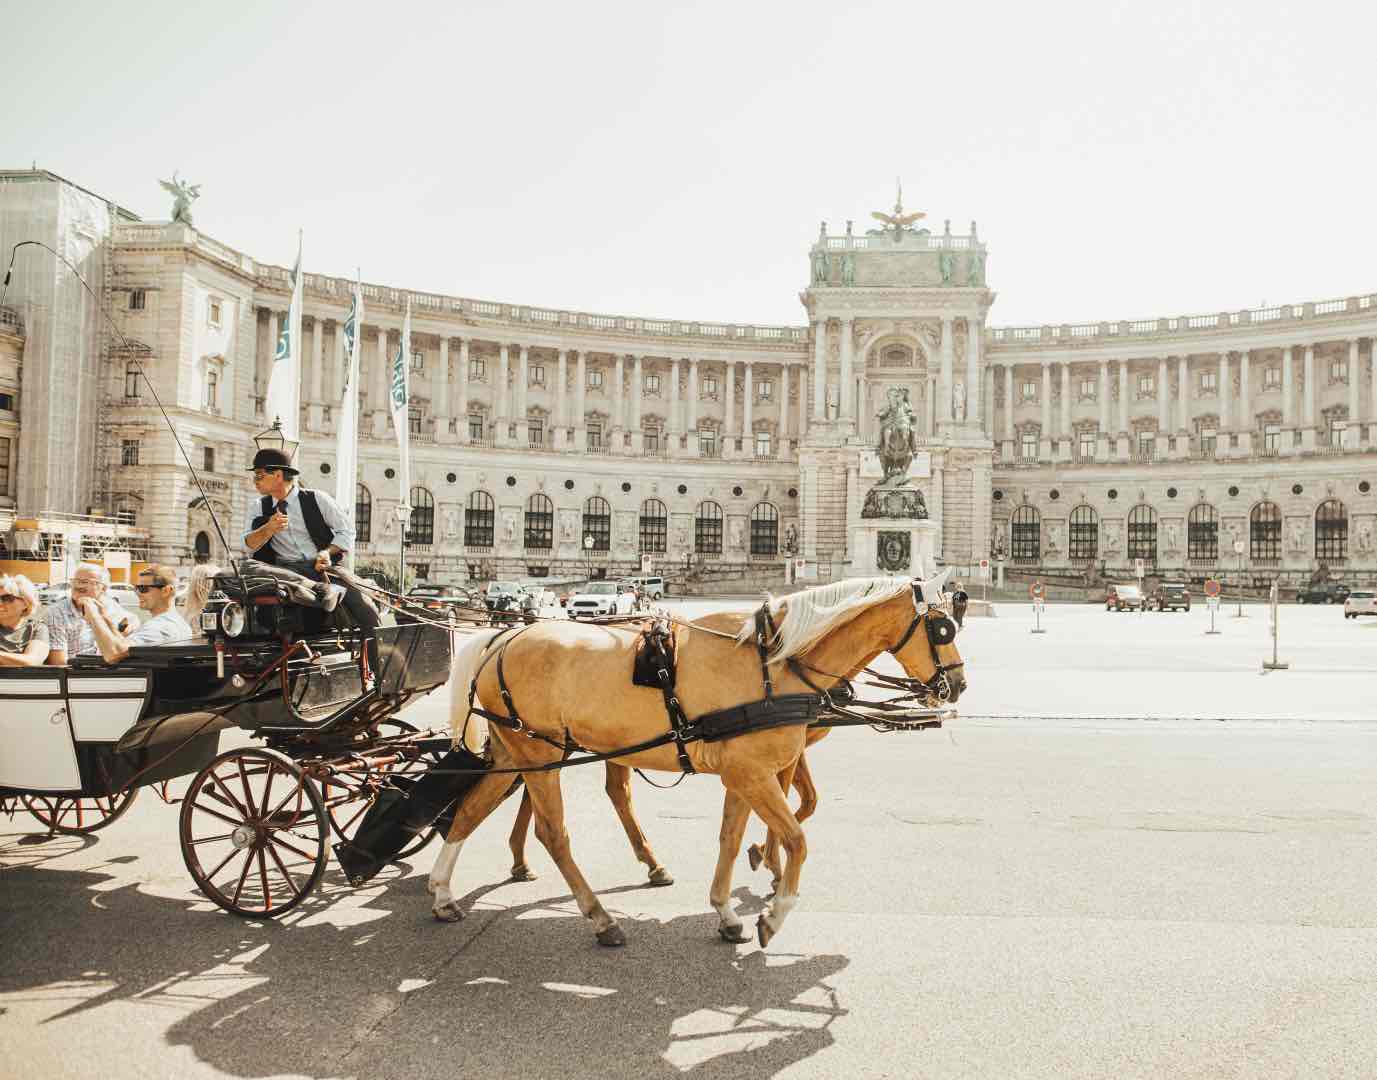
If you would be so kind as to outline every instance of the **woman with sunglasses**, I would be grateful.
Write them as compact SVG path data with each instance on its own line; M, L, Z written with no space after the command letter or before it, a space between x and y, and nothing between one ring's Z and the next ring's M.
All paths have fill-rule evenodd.
M39 606L37 590L25 575L0 575L0 667L35 667L44 665L49 652L49 630L45 620L34 616Z
M100 652L106 663L114 663L128 656L131 647L164 644L192 639L195 635L187 621L173 608L175 571L164 565L149 565L138 572L135 588L139 596L139 607L151 617L127 636L120 633L95 601L88 599L82 601L82 610L90 625Z

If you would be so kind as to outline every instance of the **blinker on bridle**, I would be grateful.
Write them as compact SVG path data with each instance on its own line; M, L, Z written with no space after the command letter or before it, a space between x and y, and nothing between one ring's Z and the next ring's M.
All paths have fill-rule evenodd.
M952 688L948 672L964 666L963 662L943 664L937 651L939 646L953 644L957 633L957 624L943 612L926 602L919 582L913 581L911 585L915 610L909 626L896 644L887 651L896 656L912 638L920 622L924 623L934 670L933 675L925 681L912 678L895 679L884 677L916 694L920 690L933 695L940 701L950 700ZM964 613L967 597L963 590L953 594L953 610Z

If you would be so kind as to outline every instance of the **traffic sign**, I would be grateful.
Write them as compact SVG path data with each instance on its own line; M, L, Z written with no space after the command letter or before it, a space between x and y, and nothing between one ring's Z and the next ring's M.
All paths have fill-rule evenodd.
M991 565L989 559L981 559L979 563L979 571L981 580L987 582L991 579Z
M1221 586L1218 580L1212 578L1206 580L1204 584L1204 591L1207 598L1217 598L1220 594L1221 590Z
M1044 599L1045 595L1045 586L1039 581L1035 581L1029 585L1029 592L1030 598L1036 601L1040 601Z

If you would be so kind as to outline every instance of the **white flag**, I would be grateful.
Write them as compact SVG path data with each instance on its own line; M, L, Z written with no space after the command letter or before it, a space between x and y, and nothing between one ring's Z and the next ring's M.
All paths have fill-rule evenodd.
M268 382L265 400L265 416L269 423L279 422L285 437L293 441L299 440L300 384L301 365L300 356L303 275L302 270L302 238L299 232L298 256L291 275L292 293L287 321L278 338Z
M409 435L409 385L411 318L411 305L409 294L399 346L393 363L390 393L391 397L391 412L398 441L400 462L398 471L401 504L409 506L410 486Z
M343 375L343 391L337 418L336 477L336 502L351 527L356 527L355 517L357 486L358 438L358 392L360 357L360 329L363 318L363 301L360 276L356 281L350 309L343 324L345 358ZM352 561L353 553L352 549L349 556Z

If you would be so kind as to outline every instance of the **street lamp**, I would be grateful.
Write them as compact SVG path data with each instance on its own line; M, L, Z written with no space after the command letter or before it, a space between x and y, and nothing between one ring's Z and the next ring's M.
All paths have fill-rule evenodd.
M263 431L253 436L253 440L258 450L273 449L284 454L289 461L294 461L295 455L300 444L298 440L288 438L281 425L280 418L274 418L272 425Z
M405 595L405 547L407 535L407 530L412 509L409 504L402 502L395 507L395 513L400 526L400 544L398 590L400 595Z
M586 577L591 580L591 566L592 552L595 542L594 537L590 534L586 534L583 538L583 545L585 553L586 573Z

